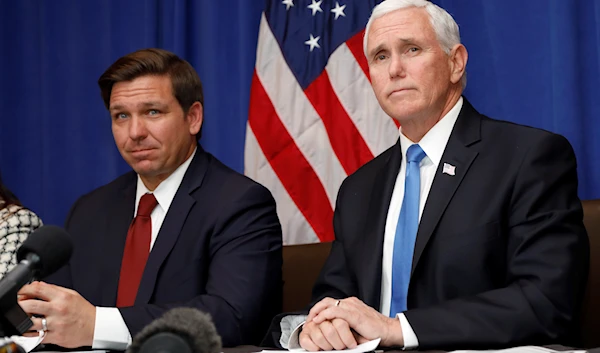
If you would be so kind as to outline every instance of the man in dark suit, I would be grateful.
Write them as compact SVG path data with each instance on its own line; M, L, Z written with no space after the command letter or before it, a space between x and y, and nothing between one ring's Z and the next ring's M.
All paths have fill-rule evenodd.
M328 259L313 290L314 305L307 316L285 314L275 318L269 339L291 348L298 345L311 351L351 348L364 341L381 337L381 345L424 349L489 348L519 345L569 342L575 333L579 306L583 296L589 261L588 239L582 221L582 209L577 194L576 160L570 144L563 137L544 131L488 118L478 113L462 96L468 52L460 42L458 26L446 11L425 0L386 0L376 7L366 28L365 49L373 89L382 108L402 125L399 142L348 177L339 190L334 220L335 239Z
M211 315L225 346L256 343L271 319L281 308L282 237L274 200L267 189L225 166L198 144L203 118L203 98L200 80L191 65L170 52L157 49L147 49L130 54L116 61L98 80L105 103L112 117L112 131L120 153L134 171L128 173L80 198L73 206L66 222L67 231L74 237L74 253L68 265L46 283L38 282L25 286L20 292L20 303L25 311L43 317L33 319L33 329L44 329L47 335L44 342L68 347L89 346L106 349L125 349L135 334L167 310L177 307L194 307Z

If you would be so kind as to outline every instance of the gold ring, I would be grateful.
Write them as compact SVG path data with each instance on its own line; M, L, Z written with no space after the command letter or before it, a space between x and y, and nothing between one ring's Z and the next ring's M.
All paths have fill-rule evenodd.
M44 332L48 331L47 320L46 318L42 318L41 322L42 324L42 329Z

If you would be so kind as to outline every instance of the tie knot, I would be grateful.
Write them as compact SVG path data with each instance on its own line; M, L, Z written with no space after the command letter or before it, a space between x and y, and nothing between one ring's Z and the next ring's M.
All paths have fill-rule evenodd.
M145 193L141 198L139 203L137 215L140 216L144 216L149 217L151 213L158 203L155 197L152 193Z
M425 152L422 149L418 144L412 144L408 149L406 154L407 156L407 162L415 162L420 163L422 159L426 156Z

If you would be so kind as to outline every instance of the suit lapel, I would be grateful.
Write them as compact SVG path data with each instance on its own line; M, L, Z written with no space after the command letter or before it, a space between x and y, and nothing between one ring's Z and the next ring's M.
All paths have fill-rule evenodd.
M136 190L136 174L132 172L131 176L124 186L117 193L117 198L113 204L114 205L108 213L106 232L103 237L103 241L104 251L102 256L105 260L102 270L103 276L102 295L101 306L114 306L116 302L118 285L122 260L128 229L134 215L135 198Z
M364 292L364 300L366 304L378 309L380 305L380 292L382 268L382 258L378 256L363 256L363 254L382 254L386 220L389 207L398 172L399 172L402 156L399 139L395 146L393 146L387 160L381 169L376 174L367 213L367 220L364 233L367 236L361 236L359 241L362 245L356 248L362 253L356 257L362 259L361 267L362 271L361 275L364 280L359 280L359 283L365 283Z
M136 299L135 304L147 304L150 300L154 291L158 273L163 263L168 256L178 239L184 224L192 207L196 201L190 194L200 187L208 167L208 156L199 145L197 151L188 169L166 215L161 227L154 245L151 251L141 280Z
M412 275L418 263L444 212L475 158L478 154L477 150L469 147L480 140L481 117L465 98L463 106L454 127L435 175L423 212L419 226L415 246L411 274ZM455 176L443 172L445 162L454 167Z

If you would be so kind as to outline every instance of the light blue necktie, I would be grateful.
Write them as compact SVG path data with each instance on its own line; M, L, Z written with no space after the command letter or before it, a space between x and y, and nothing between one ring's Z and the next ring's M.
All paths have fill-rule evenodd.
M408 149L406 155L406 172L404 196L396 230L392 263L392 294L390 312L390 316L394 317L397 313L401 313L407 309L407 294L409 285L413 255L419 221L420 179L420 162L426 155L418 144L413 144Z

